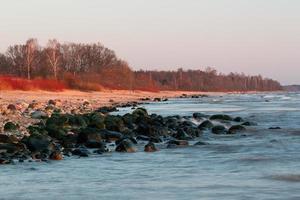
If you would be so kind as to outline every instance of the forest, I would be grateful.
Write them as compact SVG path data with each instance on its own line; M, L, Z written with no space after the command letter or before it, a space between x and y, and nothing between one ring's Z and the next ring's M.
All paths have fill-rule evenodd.
M260 76L250 76L243 74L234 73L226 74L219 73L214 69L210 67L200 70L184 70L181 68L174 71L147 71L143 70L135 71L131 69L127 62L117 57L114 51L104 46L100 43L85 44L83 43L61 43L55 39L50 39L43 48L36 39L32 38L27 40L24 44L18 44L9 46L5 52L0 54L0 71L1 77L7 78L8 77L20 80L37 81L41 82L41 80L47 81L51 80L57 83L62 84L67 88L85 90L100 90L104 88L113 89L140 90L152 91L169 90L196 91L267 91L282 90L280 83L274 80Z

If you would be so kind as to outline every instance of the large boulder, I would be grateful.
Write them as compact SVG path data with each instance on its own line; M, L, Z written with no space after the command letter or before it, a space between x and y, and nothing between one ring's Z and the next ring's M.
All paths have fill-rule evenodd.
M221 125L217 125L212 128L212 133L217 134L226 134L227 132L227 130L225 126Z
M210 129L214 126L212 122L208 120L203 121L198 127L200 130L206 130Z
M38 134L34 134L24 138L23 137L22 141L27 147L31 152L37 152L50 153L57 149L55 145L52 141L50 137L45 135Z
M189 142L186 140L170 140L168 143L167 148L172 148L181 147L185 147L189 145Z
M118 152L124 152L131 153L136 152L136 148L132 141L129 139L125 139L123 140L117 145L116 150Z
M94 144L94 146L97 142L100 146L100 143L102 143L102 134L100 129L95 128L91 128L87 127L88 128L81 129L77 139L77 143L80 144Z
M212 115L210 118L210 120L221 120L224 121L222 120L227 121L233 121L233 118L231 116L223 114L219 114L215 115Z
M92 127L100 129L104 129L105 127L105 117L102 113L96 112L91 114L90 114L88 118L89 120L89 127Z
M106 129L108 130L121 132L123 131L125 127L124 123L122 119L123 118L119 116L107 115L105 118L104 122L105 124Z
M100 131L101 134L104 140L105 139L106 141L110 141L108 142L119 140L123 138L123 134L119 132L115 131L111 131L104 129Z
M16 131L19 127L19 125L17 124L12 123L14 122L7 122L4 126L4 131L7 132L11 132Z
M158 150L153 142L149 142L149 143L145 145L144 150L146 152L154 152L158 151Z
M230 127L228 131L228 134L235 134L239 132L243 132L247 129L243 126L241 125L234 125Z

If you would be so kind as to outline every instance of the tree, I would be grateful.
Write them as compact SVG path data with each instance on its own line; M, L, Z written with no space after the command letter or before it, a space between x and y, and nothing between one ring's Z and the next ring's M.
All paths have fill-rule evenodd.
M38 44L37 39L30 38L32 39L27 40L25 47L25 63L27 71L27 79L29 80L31 79L31 75L34 61L36 60L38 49Z
M53 72L54 78L57 79L57 74L59 70L59 63L61 58L61 54L60 50L61 46L59 42L55 39L53 39L48 41L47 46L45 50L46 56L47 56L47 60L50 65L51 68Z

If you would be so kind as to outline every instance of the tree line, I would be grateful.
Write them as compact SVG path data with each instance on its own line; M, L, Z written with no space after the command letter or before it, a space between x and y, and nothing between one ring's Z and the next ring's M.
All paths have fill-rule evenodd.
M176 71L133 71L124 60L117 57L115 52L98 43L87 44L79 43L61 43L55 39L49 40L44 48L38 43L37 39L31 38L26 41L25 44L10 45L5 53L0 53L0 74L29 79L54 79L64 82L72 88L76 88L76 84L98 84L104 87L115 89L122 89L161 90L184 90L207 91L237 91L260 90L264 91L281 89L280 84L276 81L258 76L248 76L241 74L232 73L227 75L221 74L212 68L208 68L204 70L187 70L179 69Z

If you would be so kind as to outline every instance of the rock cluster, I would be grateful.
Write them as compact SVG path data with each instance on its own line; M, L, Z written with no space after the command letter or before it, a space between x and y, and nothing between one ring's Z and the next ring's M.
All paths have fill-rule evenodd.
M118 110L115 106L111 107L103 107L89 112L90 106L88 101L83 102L82 107L72 112L65 112L63 109L63 103L59 100L49 100L46 107L34 101L24 109L24 106L9 105L6 109L11 113L27 114L28 117L34 120L32 124L26 127L26 134L18 134L21 130L20 126L15 122L9 121L4 124L3 131L0 135L0 164L12 163L16 161L23 162L26 160L33 161L61 160L66 156L74 156L87 157L92 154L101 154L110 151L111 144L114 144L112 151L121 152L132 153L139 150L139 145L143 143L145 152L155 152L159 150L156 146L159 144L163 148L172 148L185 147L190 145L193 140L197 145L205 145L208 143L201 141L196 142L202 136L203 132L208 132L212 134L235 134L246 130L245 126L254 124L255 123L245 121L241 118L236 118L226 115L214 115L210 116L199 113L194 113L192 117L171 116L165 117L155 114L148 114L147 110L143 108L137 108L131 113L126 114L122 116L109 114L110 112ZM129 103L127 106L136 106L138 105ZM88 111L82 113L82 109Z

